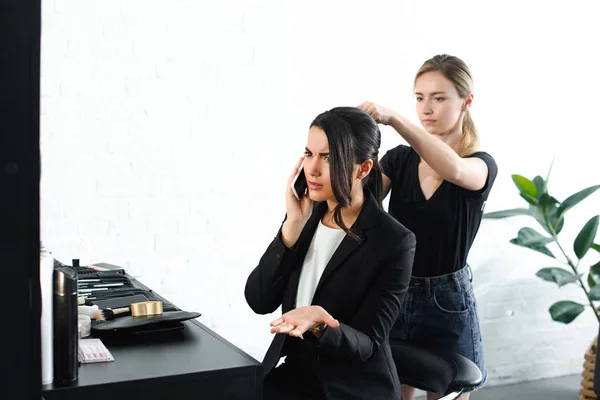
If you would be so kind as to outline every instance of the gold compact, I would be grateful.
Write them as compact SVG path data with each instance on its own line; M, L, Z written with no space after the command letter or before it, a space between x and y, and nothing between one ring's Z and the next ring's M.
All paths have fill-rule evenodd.
M146 316L150 316L159 315L163 314L163 305L162 301L147 301L143 302L133 303L130 306L131 312L132 317Z

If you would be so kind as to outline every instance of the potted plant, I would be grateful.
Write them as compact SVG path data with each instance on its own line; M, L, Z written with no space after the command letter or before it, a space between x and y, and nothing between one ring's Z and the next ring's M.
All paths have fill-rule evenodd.
M595 239L598 231L600 216L596 214L586 222L574 240L572 247L576 259L568 255L559 239L559 235L565 223L565 216L568 211L599 189L600 185L591 186L572 195L561 202L548 193L548 183L552 165L545 180L539 175L531 180L521 175L512 175L512 179L516 186L521 197L528 203L528 207L503 210L484 214L484 218L498 219L516 216L528 216L534 218L545 232L541 233L530 227L521 227L516 237L510 240L511 243L539 252L561 263L563 267L554 266L541 269L535 274L542 279L553 283L560 287L570 284L579 285L589 303L585 305L570 300L558 301L550 306L549 313L554 321L569 324L589 306L600 323L600 316L594 302L600 301L600 261L587 268L587 279L583 279L585 275L580 262L591 249L600 253L600 245ZM597 398L593 392L593 378L596 346L598 341L596 337L585 356L585 369L583 375L581 398L588 399ZM546 246L554 242L562 255L557 256Z

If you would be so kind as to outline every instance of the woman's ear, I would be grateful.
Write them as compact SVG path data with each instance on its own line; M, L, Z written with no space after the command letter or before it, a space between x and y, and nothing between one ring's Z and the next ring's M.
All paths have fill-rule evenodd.
M469 94L466 98L463 104L463 111L467 112L470 108L474 97L473 93L469 93Z
M369 160L365 160L362 164L360 164L357 176L357 178L362 180L363 179L368 176L369 173L373 166L373 162L371 159L367 159Z

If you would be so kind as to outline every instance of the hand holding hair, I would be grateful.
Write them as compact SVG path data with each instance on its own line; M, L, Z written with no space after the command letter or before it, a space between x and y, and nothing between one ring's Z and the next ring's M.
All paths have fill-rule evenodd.
M394 116L395 112L388 108L381 106L369 101L365 101L357 107L359 109L367 113L378 123L385 125L390 125L392 117Z

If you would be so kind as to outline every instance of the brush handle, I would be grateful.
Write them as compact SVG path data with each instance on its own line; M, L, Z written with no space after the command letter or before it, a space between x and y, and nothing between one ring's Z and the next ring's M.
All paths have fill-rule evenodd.
M111 320L119 317L131 315L131 311L129 307L123 307L121 308L109 309L103 310L103 315L105 320Z

